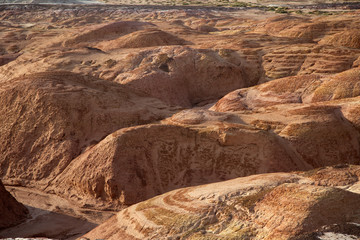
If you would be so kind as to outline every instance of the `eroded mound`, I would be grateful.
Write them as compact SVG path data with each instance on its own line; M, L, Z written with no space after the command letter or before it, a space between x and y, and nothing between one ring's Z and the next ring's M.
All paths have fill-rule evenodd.
M218 101L211 109L220 112L233 111L248 110L280 104L291 103L300 103L306 101L307 97L311 95L313 90L321 84L321 76L306 75L304 76L298 76L283 78L259 85L254 87L236 90L228 94Z
M313 102L326 101L340 99L356 97L360 95L360 69L358 68L356 69L351 69L335 75L327 81L324 81L324 83L314 91L313 96L311 101Z
M224 124L218 121L215 116L212 124L202 121L203 125L196 125L190 126L163 124L159 125L148 125L122 129L110 135L98 144L75 159L53 183L54 191L80 202L99 206L103 204L114 207L120 206L119 198L124 190L126 204L132 204L176 188L214 182L257 173L303 169L310 169L307 165L295 159L293 155L282 147L282 142L271 134L249 128L240 124ZM77 174L80 170L81 174Z
M281 32L288 29L291 29L300 25L301 24L310 22L309 19L306 19L299 17L284 15L280 15L282 16L276 16L269 18L264 21L264 26L259 27L255 30L258 32L264 32L270 35L281 35Z
M255 84L256 83L249 82L247 78L243 77L244 71L241 62L241 58L234 52L230 50L223 56L220 51L206 50L198 50L187 47L179 46L174 47L163 47L148 51L143 51L135 55L128 56L129 62L133 63L134 68L116 77L115 81L119 82L132 88L146 92L151 96L156 97L167 103L187 107L203 102L216 99L235 89Z
M119 198L123 190L126 195L126 203L131 204L175 188L223 180L258 173L307 169L344 163L359 164L359 146L358 139L360 135L357 126L351 124L356 118L351 107L359 104L359 98L353 98L343 102L329 101L327 105L313 104L296 105L286 104L256 110L252 112L248 110L234 113L223 113L200 109L184 110L163 121L161 125L147 125L122 129L110 135L98 144L75 159L54 182L54 190L83 204L87 203L96 206L107 206L116 207L120 205ZM84 175L75 175L81 168ZM299 82L298 88L302 88Z
M315 185L312 177L313 171L303 173L277 173L251 176L218 183L176 190L132 206L120 212L114 217L84 236L89 238L124 239L165 239L169 237L184 239L231 239L235 238L258 239L291 239L311 233L319 236L332 232L330 226L348 226L341 231L353 232L353 238L359 237L358 227L360 223L359 212L360 191L345 190L327 185ZM343 185L349 188L359 185L359 166L346 166L340 169L329 168L323 169L329 174L316 177L325 182L329 179L334 178L339 174L332 175L332 171L340 172L344 175L356 173L357 180Z
M273 105L289 103L311 103L350 98L356 97L360 95L360 69L354 68L332 76L312 75L295 76L279 79L250 88L237 90L228 94L218 101L212 109L219 112L232 111L249 110Z
M109 41L101 42L95 46L103 51L107 51L120 48L140 48L157 46L180 45L184 44L186 41L166 32L162 31L158 29L145 29L147 30L142 30L131 33L117 39Z
M342 47L355 48L359 49L360 47L360 31L359 29L355 29L353 30L349 30L342 32L337 33L329 36L320 41L320 43L325 44L329 44L335 46Z
M333 43L337 46L348 47L354 46L358 41L358 26L359 20L352 17L350 21L342 16L324 17L312 18L308 16L283 15L270 18L263 22L266 25L255 28L257 32L265 32L270 35L291 38L297 38L299 42L307 42L318 41L324 37L326 38L319 42L321 43Z
M0 161L0 172L4 182L15 184L26 184L34 179L33 185L46 184L52 178L56 176L77 156L88 147L96 143L109 134L120 128L149 122L163 118L167 115L166 105L155 99L139 96L123 86L94 78L68 72L49 72L26 76L1 83L0 88L0 97L2 104L0 110L0 150L1 154Z
M243 102L237 100L241 97L238 92L232 99L228 99L228 104L219 106L228 106L229 111L235 110L234 114L250 125L268 131L273 131L286 141L295 152L296 156L313 167L317 167L335 164L340 164L345 162L355 164L359 164L358 157L359 145L356 139L360 136L358 131L359 127L357 118L355 117L358 112L359 97L333 101L305 104L280 104L276 101L272 102L259 101L261 107L256 108L251 111L247 110L243 110L245 106ZM287 100L298 100L298 98L288 98ZM279 99L269 97L268 99L278 100Z
M71 47L82 44L87 44L91 42L103 40L109 40L117 38L123 35L149 27L153 27L153 24L149 23L133 21L119 21L121 22L116 22L108 24L104 24L88 27L84 32L78 33L74 36L64 41L63 44L66 47Z
M16 201L16 200L4 187L4 186L0 180L0 229L7 228L18 224L24 221L27 217L28 212L27 208L20 203Z

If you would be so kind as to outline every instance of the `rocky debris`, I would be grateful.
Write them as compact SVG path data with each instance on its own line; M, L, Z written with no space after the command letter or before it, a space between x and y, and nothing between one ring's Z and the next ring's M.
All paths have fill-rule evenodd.
M360 237L358 229L360 224L359 211L360 191L350 191L352 186L359 183L359 179L354 182L343 182L335 187L327 184L321 185L314 184L313 173L325 183L332 179L336 179L340 171L341 175L354 174L358 178L360 177L359 167L350 165L339 168L330 167L319 170L329 175L318 175L318 170L307 172L285 173L276 173L250 176L222 182L176 190L134 205L118 213L117 215L84 236L91 239L99 238L110 239L165 239L169 237L183 239L230 239L236 237L251 239L306 239L299 237L318 233L324 237L333 232L348 234ZM334 169L338 174L331 175Z
M107 135L120 128L157 121L171 114L166 105L158 100L139 95L121 85L94 78L68 72L46 72L18 78L0 84L0 97L2 104L0 110L0 119L1 123L0 132L0 172L4 182L8 184L23 185L33 184L39 188L43 183L45 187L51 179L61 173L74 158L101 140Z
M348 98L356 97L360 95L360 69L352 69L339 73L332 77L328 80L323 82L319 87L314 90L311 102L316 102L334 100Z
M5 188L1 181L0 182L0 229L7 228L12 226L17 225L26 220L28 212L28 209L23 205L16 200Z
M311 171L305 173L305 175L309 177L314 183L315 185L320 186L325 186L338 187L352 185L356 184L359 180L360 173L358 168L350 168L345 164L339 164L332 167L325 167L317 168Z

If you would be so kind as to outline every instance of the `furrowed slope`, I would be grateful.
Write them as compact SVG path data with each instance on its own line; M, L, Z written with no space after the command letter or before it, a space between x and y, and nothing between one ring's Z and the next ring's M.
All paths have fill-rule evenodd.
M0 130L0 174L5 183L25 185L31 183L35 185L47 185L49 181L63 171L66 166L77 156L88 147L98 142L106 136L120 128L155 121L163 118L171 113L166 110L167 106L158 100L140 96L122 86L106 81L67 72L49 72L30 75L4 82L0 84L0 99L2 103L0 118L1 123Z
M360 236L359 229L360 220L359 215L359 166L345 166L331 167L308 172L263 174L246 177L223 182L176 190L134 205L120 212L115 216L84 236L89 238L120 239L165 239L169 238L188 239L235 239L239 238L254 239L316 239L327 234L340 235L347 234L354 239Z

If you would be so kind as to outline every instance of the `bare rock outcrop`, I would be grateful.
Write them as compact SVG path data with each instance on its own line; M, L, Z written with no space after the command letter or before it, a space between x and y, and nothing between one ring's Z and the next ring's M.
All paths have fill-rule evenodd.
M46 186L51 179L61 173L72 160L87 148L98 142L109 134L121 128L151 122L164 118L172 112L167 111L167 106L158 100L141 96L121 85L94 78L68 72L46 72L18 78L0 84L0 99L2 103L0 110L0 150L1 154L0 161L0 174L5 183L25 185L31 182L38 186L42 184Z
M250 176L222 182L176 190L134 205L120 212L115 216L84 236L93 239L97 238L112 239L165 239L169 238L188 239L230 239L235 238L258 239L294 239L300 236L313 235L313 237L329 234L337 227L337 233L347 234L354 239L360 237L359 228L360 221L359 214L359 203L360 199L359 182L360 172L358 166L348 166L344 165L305 172L289 173L276 173ZM342 181L345 177L351 175L351 181ZM337 179L339 175L345 176L341 179Z
M27 217L28 211L26 207L20 203L16 201L16 200L5 188L1 181L0 182L0 229L1 229L13 226L19 224L24 221Z

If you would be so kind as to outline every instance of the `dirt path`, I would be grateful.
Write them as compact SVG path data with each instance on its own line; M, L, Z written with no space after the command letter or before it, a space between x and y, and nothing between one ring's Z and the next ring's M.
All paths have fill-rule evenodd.
M0 231L0 238L14 237L43 237L61 239L76 239L92 229L113 215L116 212L106 211L96 211L96 210L80 208L74 205L69 201L55 195L45 193L31 189L20 187L7 187L7 189L17 200L25 205L29 209L30 215L27 221L17 226Z

